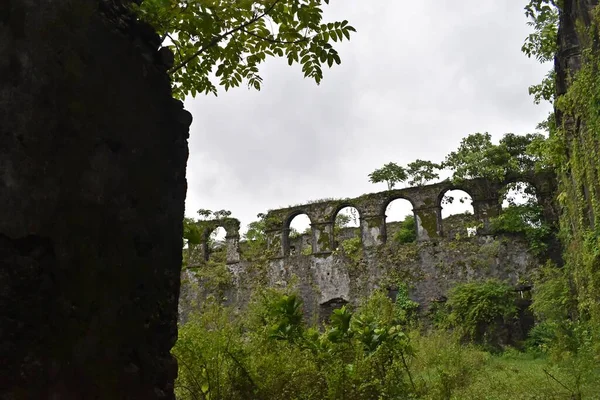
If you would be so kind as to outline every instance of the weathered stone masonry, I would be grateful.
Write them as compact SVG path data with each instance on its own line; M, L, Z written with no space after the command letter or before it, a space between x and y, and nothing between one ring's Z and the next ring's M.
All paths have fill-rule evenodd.
M177 366L169 352L177 337L177 310L181 261L181 243L186 187L187 136L192 117L172 96L167 72L173 55L159 49L160 39L150 27L136 22L117 0L65 0L49 1L0 0L0 399L172 399Z
M366 194L357 198L317 202L283 209L269 211L266 217L267 227L269 263L267 270L267 284L274 285L293 284L299 289L304 299L307 313L316 315L333 303L356 302L377 287L388 287L392 293L399 278L412 285L411 296L425 307L437 298L442 298L453 283L478 278L494 277L508 279L514 283L528 279L531 269L538 265L538 261L529 252L528 247L522 238L493 236L489 234L489 220L501 211L500 194L507 184L514 182L527 182L535 188L539 204L543 205L545 217L548 221L556 221L554 202L555 179L549 172L523 176L516 176L503 182L495 182L484 179L471 180L458 185L448 181L431 185ZM203 222L205 239L219 225L227 230L227 263L234 276L234 287L225 294L228 302L241 305L246 301L256 276L250 263L240 260L239 247L239 223L233 218ZM475 237L458 240L446 236L441 215L441 201L447 191L456 189L464 190L472 197L475 214L480 226ZM418 242L410 245L396 246L387 242L385 209L389 203L398 198L410 200L417 223ZM349 206L355 207L359 212L362 253L359 261L350 258L338 250L339 239L334 236L335 217L341 209ZM312 255L290 254L290 221L299 214L306 214L311 222ZM184 293L182 304L187 303L190 293ZM203 247L206 256L206 243Z

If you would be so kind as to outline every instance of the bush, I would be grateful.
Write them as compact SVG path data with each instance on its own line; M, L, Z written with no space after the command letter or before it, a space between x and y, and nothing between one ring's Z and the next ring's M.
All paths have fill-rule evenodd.
M416 225L414 217L409 215L400 223L400 227L398 231L394 234L393 241L400 244L411 243L415 241L417 237L416 229Z
M450 325L462 332L465 337L476 342L489 344L493 346L499 345L502 340L500 336L501 330L508 321L516 315L515 294L514 289L508 284L495 280L488 280L484 282L475 282L459 284L449 291L447 305L450 310L448 321Z

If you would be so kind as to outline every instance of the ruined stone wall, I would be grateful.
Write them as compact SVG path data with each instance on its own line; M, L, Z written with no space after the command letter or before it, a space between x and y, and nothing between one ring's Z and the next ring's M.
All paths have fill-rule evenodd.
M539 260L530 252L528 244L523 237L492 235L489 229L490 218L499 214L501 191L509 182L529 182L535 189L539 203L543 205L546 220L555 221L554 192L554 177L550 174L537 174L528 176L515 177L505 182L493 182L482 179L467 181L459 186L447 181L432 185L368 194L355 199L330 200L270 211L266 217L268 244L268 261L262 265L244 260L239 253L239 223L233 228L232 219L202 222L207 232L220 225L228 227L228 267L231 274L230 286L220 285L216 293L224 302L241 307L247 303L253 289L259 285L296 288L302 296L307 314L316 321L331 311L332 306L347 303L355 304L379 287L393 294L399 284L409 284L411 297L425 310L434 302L444 298L449 288L459 282L479 279L496 278L509 281L515 285L530 281L532 272L539 264ZM412 204L417 227L417 242L400 245L390 239L399 224L386 223L385 211L388 204L396 198L408 199ZM472 216L454 216L441 220L441 202L445 193L453 189L462 189L472 196L475 212ZM187 313L201 302L209 286L208 282L195 279L193 271L184 271L186 284L182 291L180 306L181 318L185 320ZM360 247L349 252L340 247L340 243L356 234L355 228L334 230L335 218L339 211L346 206L354 206L358 211L360 222ZM307 214L311 222L311 234L290 238L290 221L299 214ZM307 242L313 247L309 255L303 249ZM477 232L470 232L467 228L473 224L478 225Z
M149 27L134 22L115 0L70 0L48 1L2 0L0 8L0 399L173 399L172 385L178 369L169 352L177 336L176 320L181 260L181 242L186 182L187 138L191 117L171 95L167 73L169 53L157 51L160 40Z

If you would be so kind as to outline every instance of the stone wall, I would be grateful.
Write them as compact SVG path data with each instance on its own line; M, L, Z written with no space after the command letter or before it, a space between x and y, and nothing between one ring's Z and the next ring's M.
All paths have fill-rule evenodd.
M39 2L23 0L2 0L0 8L0 399L173 399L172 385L178 369L169 352L177 336L177 306L180 276L182 224L186 186L187 135L191 117L171 95L168 77L169 52L158 51L159 39L149 27L135 22L119 5L120 1L98 0L66 0Z
M228 288L220 284L217 292L223 301L241 308L248 300L253 289L260 285L276 287L294 287L301 293L307 314L315 320L322 319L336 305L347 303L355 304L379 287L393 294L399 283L409 284L411 297L426 310L431 303L444 298L449 288L457 283L477 279L496 278L509 281L515 285L530 281L532 272L541 262L530 253L528 244L523 237L492 235L488 228L490 218L499 214L502 189L510 182L528 182L535 188L539 203L543 205L546 220L555 223L554 178L551 174L536 174L528 176L515 177L505 182L493 182L482 179L467 181L459 186L447 181L436 184L364 195L354 199L330 200L269 211L266 217L268 242L267 259L264 263L241 261L246 259L239 251L239 223L232 223L233 218L201 222L206 238L216 226L224 226L227 231L228 251L227 264L232 277ZM398 229L398 223L386 223L385 211L388 204L396 198L405 198L413 204L417 233L417 242L400 245L391 239L394 231ZM454 216L441 220L441 202L445 193L453 189L463 189L472 196L475 212L473 216ZM184 271L185 284L180 303L180 316L184 321L188 312L198 304L207 293L209 282L196 279L192 271ZM339 211L346 206L354 206L358 211L361 228L334 229L335 219ZM290 221L299 214L307 214L311 222L311 234L290 238ZM339 247L340 242L355 235L361 238L360 248L349 252ZM474 224L479 226L476 233L466 229ZM307 244L313 248L311 252L304 251Z

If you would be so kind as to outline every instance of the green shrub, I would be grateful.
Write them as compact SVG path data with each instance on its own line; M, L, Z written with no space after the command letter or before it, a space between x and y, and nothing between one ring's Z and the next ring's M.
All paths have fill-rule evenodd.
M512 205L503 210L498 216L490 219L492 232L499 234L501 233L520 234L524 235L532 252L538 255L546 251L548 246L547 242L551 233L551 229L547 222L545 222L543 215L543 208L537 204L526 204L522 205Z
M515 294L514 289L508 284L495 280L489 280L482 282L474 282L459 284L449 291L447 305L450 310L448 317L450 325L461 331L466 338L478 342L498 346L500 339L499 334L505 323L516 315Z
M400 224L399 230L394 234L393 241L400 244L411 243L415 241L417 237L416 229L416 225L414 216L408 215Z

